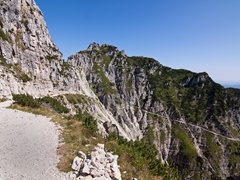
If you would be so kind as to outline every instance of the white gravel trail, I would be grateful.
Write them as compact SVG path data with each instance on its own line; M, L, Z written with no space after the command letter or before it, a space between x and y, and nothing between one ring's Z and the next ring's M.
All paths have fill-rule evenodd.
M56 167L59 160L56 151L59 145L59 141L58 137L59 133L58 128L49 118L42 116L11 109L5 108L13 102L8 101L6 102L0 103L0 180L61 180L68 179L66 174L60 172Z

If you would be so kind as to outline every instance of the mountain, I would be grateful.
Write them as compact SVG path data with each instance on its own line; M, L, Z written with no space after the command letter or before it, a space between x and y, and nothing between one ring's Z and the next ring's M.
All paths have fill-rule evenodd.
M129 140L145 139L158 149L158 159L163 163L174 163L183 179L228 179L239 178L240 156L240 89L226 88L214 82L206 72L196 73L182 69L177 70L164 66L154 59L140 56L132 57L127 56L124 51L120 51L112 45L93 43L85 50L70 56L66 62L62 59L62 55L52 40L41 12L33 0L16 0L12 1L0 0L0 98L11 98L13 94L29 94L36 97L50 96L54 97L61 95L60 101L69 108L71 114L76 114L79 109L90 114L97 120L99 131L103 136L115 133Z
M224 87L227 88L235 88L240 89L240 84L224 84Z
M161 161L174 161L179 168L183 170L181 175L186 179L190 179L198 177L202 179L220 178L224 179L232 175L238 175L239 150L239 119L240 91L236 89L226 89L212 80L207 73L195 73L185 70L176 70L163 66L157 61L151 58L141 57L128 57L123 51L119 51L116 47L108 45L99 45L93 42L86 51L81 51L74 55L69 57L68 62L73 66L81 68L85 73L88 81L101 102L114 116L121 125L130 139L144 138L148 136L150 141L157 147ZM233 158L236 163L233 163Z

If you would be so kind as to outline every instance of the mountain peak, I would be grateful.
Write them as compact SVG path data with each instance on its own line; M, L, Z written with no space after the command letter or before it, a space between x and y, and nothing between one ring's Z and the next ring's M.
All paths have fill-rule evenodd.
M95 50L99 51L100 49L100 45L98 43L94 42L90 44L87 49L89 51Z

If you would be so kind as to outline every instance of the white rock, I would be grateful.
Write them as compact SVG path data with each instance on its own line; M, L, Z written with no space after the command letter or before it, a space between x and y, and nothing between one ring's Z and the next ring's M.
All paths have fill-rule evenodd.
M73 170L78 171L80 170L81 165L83 161L83 159L79 157L75 157L73 161L72 168Z
M91 175L94 177L100 177L104 175L104 171L101 171L95 168L93 169L91 169Z
M104 144L102 144L98 143L97 145L100 149L104 149Z
M86 159L86 154L81 151L79 151L78 154L78 156L82 158L82 159Z
M113 179L118 180L122 180L120 170L119 172L119 168L118 171L116 171L113 173L114 177Z
M92 151L91 154L91 159L95 159L95 157L97 157L99 153L97 152L99 151Z
M113 180L111 178L107 178L104 176L100 176L102 177L96 177L92 179L94 180Z
M80 173L84 175L85 174L89 175L90 173L90 169L91 167L87 164L85 163L83 168L82 168Z
M82 180L92 180L93 179L91 175L89 175L87 176L80 179Z

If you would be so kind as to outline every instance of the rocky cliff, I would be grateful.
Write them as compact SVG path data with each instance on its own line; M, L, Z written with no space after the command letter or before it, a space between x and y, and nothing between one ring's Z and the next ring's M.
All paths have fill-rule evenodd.
M93 42L86 51L81 51L74 55L69 57L68 61L72 66L82 68L86 75L87 80L106 109L112 112L114 116L121 125L130 139L147 138L158 148L159 153L159 157L163 162L174 161L182 171L182 175L187 179L196 178L207 179L219 177L224 179L230 176L238 176L240 143L239 136L239 109L240 101L239 90L235 89L225 89L210 78L207 73L195 73L185 70L175 70L164 66L152 58L140 57L128 57L123 51L119 51L116 47L108 45L99 45Z
M63 60L62 55L52 40L50 36L42 13L33 0L14 0L10 1L2 0L0 2L0 61L0 96L3 97L11 98L13 94L22 94L27 93L35 97L40 97L48 95L56 95L70 93L77 93L85 95L91 99L92 106L87 109L102 122L110 122L115 124L121 132L121 135L129 139L114 118L111 113L107 111L103 105L99 101L86 80L86 76L84 72L68 63ZM98 123L103 135L106 133L102 123Z
M141 57L128 57L124 51L120 51L114 46L92 43L87 50L79 52L69 57L67 63L63 59L61 53L53 42L50 36L42 14L33 0L0 0L0 97L11 98L12 94L28 93L35 97L63 95L61 101L68 106L73 115L79 108L93 115L97 119L100 132L105 136L110 133L117 133L129 140L134 140L143 138L151 142L158 150L158 158L164 163L174 162L179 169L184 179L222 179L239 177L240 159L240 90L234 89L226 89L212 80L207 73L195 73L185 70L176 70L162 65L157 61L151 58ZM79 98L72 98L70 94L77 94Z

